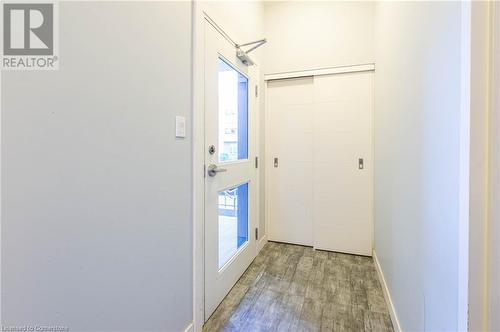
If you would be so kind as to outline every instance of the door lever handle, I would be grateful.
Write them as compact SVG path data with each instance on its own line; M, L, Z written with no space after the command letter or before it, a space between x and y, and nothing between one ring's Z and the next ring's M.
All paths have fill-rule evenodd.
M212 164L208 166L207 171L207 172L210 177L214 177L218 174L216 173L225 172L227 171L227 169L219 168L215 165L216 164Z

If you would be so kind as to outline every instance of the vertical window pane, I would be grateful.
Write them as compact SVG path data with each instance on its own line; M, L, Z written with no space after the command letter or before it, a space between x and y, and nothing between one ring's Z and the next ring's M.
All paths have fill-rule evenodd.
M234 256L242 245L248 241L248 182L237 187L223 191L218 193L218 208L219 214L218 218L219 228L219 270Z
M219 139L219 161L232 161L244 159L248 159L248 79L228 64L223 60L219 58L218 87Z

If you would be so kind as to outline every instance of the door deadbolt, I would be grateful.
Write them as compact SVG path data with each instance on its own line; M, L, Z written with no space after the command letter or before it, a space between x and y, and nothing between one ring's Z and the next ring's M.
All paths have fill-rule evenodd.
M214 145L210 145L208 151L210 155L213 155L216 151L216 149Z

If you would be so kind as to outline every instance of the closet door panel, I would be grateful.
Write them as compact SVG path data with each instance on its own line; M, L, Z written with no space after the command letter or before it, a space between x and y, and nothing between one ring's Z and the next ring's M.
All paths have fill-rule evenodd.
M269 240L307 245L313 245L312 228L312 170L313 166L312 145L313 136L312 127L313 97L314 93L312 77L303 79L298 79L269 82L267 88L267 96L269 116L268 147L269 151L267 160L268 166L266 176L268 183L269 205L268 236Z
M372 73L350 73L344 74L323 76L315 78L314 90L315 94L315 105L313 113L313 231L315 248L364 255L371 255L372 245L372 155L371 124L373 99L372 94ZM363 169L359 165L359 159L363 159Z

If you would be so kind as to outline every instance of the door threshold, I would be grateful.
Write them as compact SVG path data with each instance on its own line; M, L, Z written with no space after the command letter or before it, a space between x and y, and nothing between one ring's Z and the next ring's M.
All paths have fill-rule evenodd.
M308 245L299 244L288 242L283 241L269 240L268 242L291 245L304 247L311 248L312 248L317 251L331 252L334 253L343 254L352 256L367 257L372 258L372 256L368 255L357 254L345 252L331 250L321 249L314 248L314 246Z

